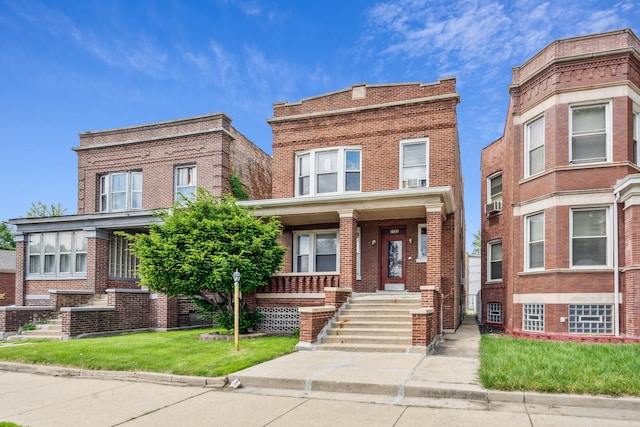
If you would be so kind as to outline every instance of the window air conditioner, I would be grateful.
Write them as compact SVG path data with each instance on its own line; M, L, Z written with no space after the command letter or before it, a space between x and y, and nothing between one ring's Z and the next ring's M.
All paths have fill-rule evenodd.
M485 205L485 214L489 215L492 214L497 213L502 211L502 201L494 201Z
M409 179L404 181L404 187L407 188L411 188L426 187L426 179L419 179L415 178L417 179Z

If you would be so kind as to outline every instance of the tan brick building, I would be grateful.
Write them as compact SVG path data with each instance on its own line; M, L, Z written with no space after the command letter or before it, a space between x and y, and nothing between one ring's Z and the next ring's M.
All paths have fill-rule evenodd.
M513 71L513 81L509 88L510 98L504 135L483 150L481 163L483 212L482 231L482 323L503 326L511 334L574 339L597 336L608 340L615 336L640 338L640 172L637 141L640 124L640 39L629 29L555 41Z
M295 102L276 103L270 123L273 131L272 199L249 202L261 214L278 216L284 227L283 242L287 248L284 267L256 296L257 307L264 312L278 314L280 325L272 324L269 328L297 328L298 308L325 305L326 289L336 289L359 293L382 291L406 291L417 294L426 286L438 287L442 296L443 329L455 330L460 322L464 300L461 281L464 270L464 226L463 189L458 142L456 107L459 101L453 77L429 84L413 83L371 85L363 84ZM308 340L316 340L313 333Z
M80 146L73 148L78 157L78 199L77 214L58 217L14 219L10 222L17 226L15 300L18 306L50 308L72 307L64 333L70 335L113 330L149 328L169 328L187 326L199 322L194 314L195 309L188 300L171 299L139 289L136 271L137 261L128 251L124 237L114 235L115 231L144 232L154 217L154 209L170 207L182 195L188 197L199 186L216 195L230 193L229 178L232 172L240 177L252 198L262 199L271 197L270 157L234 128L229 117L222 113L208 115L117 129L80 133ZM113 312L102 308L75 307L106 295L108 308L121 303ZM0 312L0 327L7 328Z

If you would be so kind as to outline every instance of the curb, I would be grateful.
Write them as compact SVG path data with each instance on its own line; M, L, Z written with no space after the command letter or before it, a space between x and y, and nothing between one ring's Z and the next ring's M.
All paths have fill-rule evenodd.
M274 389L298 391L308 393L313 391L328 392L338 392L356 394L398 396L401 387L401 396L408 398L443 398L473 401L545 405L550 406L580 407L637 411L640 407L640 398L632 397L617 397L563 394L550 394L531 392L514 392L482 389L476 390L465 389L463 385L459 387L423 387L412 385L401 386L365 383L350 383L284 378L243 377L235 375L216 377L187 376L147 372L91 370L53 366L23 364L10 362L0 362L0 371L27 373L64 377L71 377L144 382L180 386L191 386L208 388L223 389L233 380L239 378L243 387L262 389Z
M227 384L227 377L209 377L187 376L149 372L112 371L79 369L53 366L23 364L10 362L0 362L0 370L6 371L64 377L71 377L101 379L118 380L186 386L195 386L211 388L224 388Z

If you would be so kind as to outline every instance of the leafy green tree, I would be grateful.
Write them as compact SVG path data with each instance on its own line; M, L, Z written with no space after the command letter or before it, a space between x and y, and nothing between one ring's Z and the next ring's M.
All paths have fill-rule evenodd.
M249 293L268 282L273 273L281 266L285 248L277 242L281 232L281 224L274 218L259 218L246 208L237 205L233 197L216 198L204 190L199 188L194 199L187 199L169 209L158 212L161 222L150 225L149 233L132 235L121 233L131 240L131 252L140 259L139 269L141 284L169 296L186 296L205 312L216 317L225 328L229 329L229 318L233 322L233 303L234 285L232 275L237 268L241 274L240 289L241 293ZM259 314L248 309L246 299L241 300L241 332L245 332L259 321Z
M32 202L29 210L26 215L28 219L29 218L45 217L60 216L64 215L68 209L62 207L60 203L47 205L41 201L35 202L37 203Z
M15 250L15 244L12 231L8 225L4 222L0 222L0 249L5 250Z
M481 252L481 232L479 229L478 232L474 233L473 234L472 251L471 253L475 255L479 255Z

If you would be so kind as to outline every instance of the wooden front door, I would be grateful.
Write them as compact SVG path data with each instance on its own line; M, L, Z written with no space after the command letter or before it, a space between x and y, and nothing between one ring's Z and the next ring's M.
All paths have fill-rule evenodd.
M405 278L406 228L386 228L381 230L381 284L380 288L383 290L405 290Z

